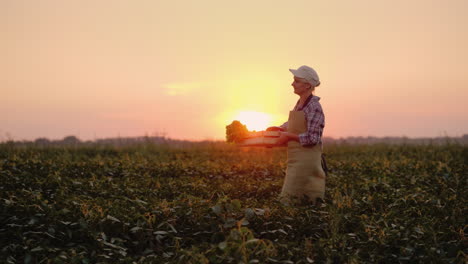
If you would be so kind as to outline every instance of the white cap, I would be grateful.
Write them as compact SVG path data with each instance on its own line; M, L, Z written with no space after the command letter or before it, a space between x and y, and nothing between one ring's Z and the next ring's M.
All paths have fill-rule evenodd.
M289 69L289 70L294 76L305 79L306 80L314 87L318 86L320 85L320 81L317 72L312 68L308 66L304 65L296 69Z

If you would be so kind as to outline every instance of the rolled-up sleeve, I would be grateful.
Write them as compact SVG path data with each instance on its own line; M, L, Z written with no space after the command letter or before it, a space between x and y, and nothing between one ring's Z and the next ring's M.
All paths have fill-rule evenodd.
M307 131L298 135L299 137L299 141L303 146L312 145L316 144L321 143L321 140L323 132L325 119L324 114L321 107L319 103L313 103L306 109L304 111L307 123Z

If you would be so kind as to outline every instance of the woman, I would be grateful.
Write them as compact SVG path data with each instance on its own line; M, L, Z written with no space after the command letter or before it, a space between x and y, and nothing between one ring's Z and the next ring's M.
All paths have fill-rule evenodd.
M280 197L281 201L286 204L303 201L303 199L315 204L317 198L323 199L325 190L325 173L322 167L321 159L322 151L322 137L325 120L321 105L319 102L320 98L313 95L315 88L320 85L320 80L315 70L310 67L304 65L296 69L290 69L295 78L291 85L294 87L294 93L300 97L292 111L289 112L289 120L278 128L282 131L277 143L278 145L288 144L288 162L285 179ZM276 127L271 127L266 130L274 130Z

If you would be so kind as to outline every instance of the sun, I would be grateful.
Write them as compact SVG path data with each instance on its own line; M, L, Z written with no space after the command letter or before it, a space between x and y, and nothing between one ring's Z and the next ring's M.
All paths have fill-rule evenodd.
M260 112L252 111L240 111L236 117L233 119L240 121L242 124L246 125L248 130L253 131L251 130L259 131L264 130L270 125L272 120L272 116L268 114Z

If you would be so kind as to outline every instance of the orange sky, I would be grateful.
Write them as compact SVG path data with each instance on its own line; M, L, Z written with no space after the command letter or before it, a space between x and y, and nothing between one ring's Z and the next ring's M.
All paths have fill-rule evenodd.
M334 137L359 136L406 136L410 137L459 136L468 132L468 46L468 1L461 0L437 1L433 0L285 1L247 0L233 1L206 0L194 1L117 1L113 0L87 1L35 1L0 1L0 110L0 141L9 138L17 140L44 137L59 139L73 134L84 140L119 136L165 135L179 139L224 139L226 125L244 112L260 112L269 117L271 125L281 125L298 98L290 85L292 77L288 69L306 64L316 69L323 83L317 89L326 117L324 136Z

